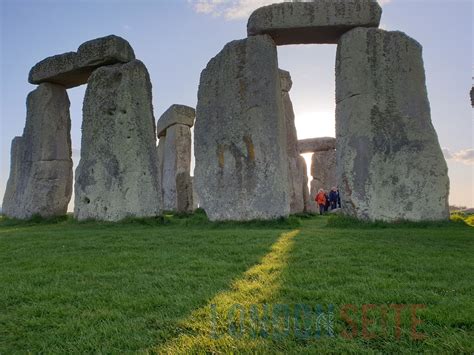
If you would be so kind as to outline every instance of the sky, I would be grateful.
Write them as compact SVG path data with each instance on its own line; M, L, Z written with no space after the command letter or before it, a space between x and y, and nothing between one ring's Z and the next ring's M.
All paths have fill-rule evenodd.
M148 68L153 86L153 106L156 120L172 104L183 104L195 107L200 74L211 58L218 54L227 42L246 37L246 22L251 11L276 0L12 0L0 0L1 39L0 44L0 202L3 198L10 167L10 146L12 138L22 134L26 115L25 96L36 87L27 82L28 72L33 65L48 56L76 50L81 43L94 38L115 34L128 40L134 49L136 55ZM450 203L474 208L474 128L469 93L472 83L472 54L473 42L472 29L473 7L471 0L379 0L383 8L381 27L386 30L401 30L422 44L433 123L448 163L451 186ZM290 94L293 102L299 139L335 135L335 61L336 45L293 45L278 47L279 68L291 71L293 86ZM77 165L80 153L82 105L85 86L68 90L71 103L73 159Z

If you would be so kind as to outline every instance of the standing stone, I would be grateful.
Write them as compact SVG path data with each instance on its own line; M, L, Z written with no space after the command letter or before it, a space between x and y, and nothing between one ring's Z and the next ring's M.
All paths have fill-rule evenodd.
M155 124L153 115L151 85L147 70L142 62L135 60L127 64L102 67L94 71L88 82L83 108L81 159L76 171L75 194L75 215L78 220L93 219L111 221L117 221L127 217L148 217L160 214L162 205L157 160Z
M24 138L17 136L12 140L10 154L10 174L7 183L2 205L2 213L12 218L27 218L27 214L24 210L25 207L24 198L25 191L28 183L31 167L31 162L26 161L25 157Z
M321 189L319 182L316 180L312 179L310 183L310 200L312 204L311 205L311 212L318 212L319 210L317 205L315 201L316 196L319 190L320 189Z
M303 212L309 212L312 210L310 197L308 185L308 177L306 161L305 161L304 157L300 156L299 155L298 160L300 173L302 185L301 187L303 199L303 206L304 204Z
M190 173L191 159L191 132L189 126L181 124L175 124L166 129L166 137L163 153L162 189L163 193L163 205L165 210L183 212L190 212L193 210L192 193L192 186Z
M298 149L298 144L297 133L295 123L295 117L292 103L289 95L292 85L291 77L289 72L280 69L280 78L281 82L283 106L285 117L287 140L288 170L290 207L290 213L294 214L304 212L304 199L302 187L304 177L301 173L301 166L300 157Z
M323 188L324 190L329 191L332 187L337 185L336 170L336 150L329 150L327 151L315 152L312 156L311 172L311 176L313 176L313 179L317 181L319 188Z
M161 189L163 197L163 205L165 210L181 212L191 212L193 209L193 194L191 177L190 173L191 163L191 132L190 127L194 126L195 114L195 110L189 106L173 104L160 118L157 124L157 133L159 140L158 150L161 179L162 184Z
M167 136L163 135L159 138L157 149L158 169L159 182L160 180L159 192L161 196L161 201L163 201L163 170L165 155L166 137Z
M196 162L194 179L200 203L211 220L237 220L270 219L289 216L287 143L285 118L283 112L280 78L278 68L276 47L270 36L255 36L246 39L231 42L215 57L210 61L201 75L196 116L194 149Z
M403 33L359 28L344 35L338 45L336 71L336 120L338 168L337 173L344 212L361 219L394 221L399 220L410 220L414 221L447 219L449 215L448 205L449 183L447 168L430 115L430 107L427 95L421 45Z
M27 114L25 128L22 137L15 137L12 143L11 156L11 170L3 202L3 214L13 218L26 219L36 215L47 217L65 215L72 191L72 168L70 131L71 127L69 109L70 103L65 88L59 85L44 83L29 94L27 98Z
M193 210L195 210L199 208L200 207L200 203L199 203L197 194L194 183L194 178L195 177L191 176L192 193L193 201Z
M267 34L271 36L277 45L313 43L331 43L336 44L341 36L346 32L357 27L379 27L382 10L376 0L313 0L309 2L284 2L270 5L259 8L252 13L248 20L247 29L248 36Z

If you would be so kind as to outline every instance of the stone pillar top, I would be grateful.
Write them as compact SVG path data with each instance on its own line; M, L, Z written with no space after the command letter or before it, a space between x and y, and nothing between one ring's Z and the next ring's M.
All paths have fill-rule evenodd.
M28 81L32 84L39 84L43 82L49 82L61 85L67 88L78 86L86 83L93 70L101 66L129 62L135 59L135 55L133 50L129 43L123 38L113 35L107 36L88 41L80 45L77 52L69 52L45 58L32 67L29 73Z
M159 139L162 136L166 135L166 129L171 126L177 124L182 124L191 127L194 125L195 115L195 109L191 107L177 104L173 104L165 111L159 119L157 123L157 134Z
M314 138L299 140L298 143L298 149L300 154L309 153L313 153L321 151L333 150L336 149L336 138L330 137L321 137L319 138Z
M289 72L285 70L279 69L280 76L281 86L282 91L287 92L288 92L291 90L292 86L292 81L291 76Z
M325 43L336 44L342 34L356 27L379 27L382 10L376 0L314 0L310 2L285 2L262 7L254 11L248 20L247 29L248 36L267 34L271 36L277 45L294 44Z

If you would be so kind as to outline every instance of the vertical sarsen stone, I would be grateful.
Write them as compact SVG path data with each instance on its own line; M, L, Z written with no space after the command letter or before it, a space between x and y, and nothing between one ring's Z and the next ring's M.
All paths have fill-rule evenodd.
M163 171L165 152L166 141L166 137L167 136L163 135L159 138L157 149L157 153L158 175L160 184L159 188L159 192L161 196L161 200L163 201Z
M191 175L191 128L194 124L195 116L195 109L191 107L183 105L173 104L163 113L157 123L157 133L159 140L158 150L159 168L161 179L161 190L163 197L163 208L168 211L189 212L193 211L193 199Z
M75 195L75 215L78 220L93 219L115 221L128 217L148 217L160 214L162 206L159 177L155 130L152 102L151 85L147 69L141 61L134 60L129 63L102 67L94 71L88 82L83 108L83 116L81 154L81 160L76 170Z
M189 212L193 211L192 192L192 186L190 174L191 158L191 133L189 125L175 124L166 129L165 143L163 148L162 159L162 179L163 201L163 208L170 211Z
M2 206L4 214L13 218L26 219L36 215L47 217L65 215L72 192L72 175L71 142L70 133L71 127L69 110L70 102L64 86L48 83L42 83L27 96L27 114L25 128L22 136L13 138L11 153L11 169Z
M255 36L249 38L228 43L220 53L210 61L201 74L196 115L194 148L196 163L194 178L194 184L200 203L211 220L242 220L278 218L289 214L287 141L276 49L275 44L269 36Z
M302 186L307 173L302 166L300 158L305 160L299 155L297 133L295 123L295 116L289 92L292 86L291 74L287 71L279 69L280 75L282 94L283 107L285 118L287 138L288 170L289 186L290 213L300 213L304 212L305 208L304 192Z
M336 152L333 148L332 150L321 151L313 153L312 157L311 166L311 174L313 178L311 183L312 189L311 194L313 201L319 189L324 189L328 194L332 187L337 186L336 169Z
M338 45L336 65L336 92L337 174L344 212L359 218L373 220L411 220L415 221L448 219L449 215L448 203L449 187L447 168L434 127L431 122L430 107L427 95L421 45L403 33L371 29L357 28L343 35Z

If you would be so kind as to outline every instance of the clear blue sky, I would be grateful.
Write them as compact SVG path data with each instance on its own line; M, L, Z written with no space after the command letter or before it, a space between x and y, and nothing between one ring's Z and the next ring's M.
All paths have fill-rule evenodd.
M2 200L9 172L11 139L22 133L26 116L25 97L35 86L27 83L28 72L35 63L48 56L74 50L85 41L110 34L116 34L128 40L134 48L137 57L147 65L152 80L154 107L156 120L173 102L195 106L200 73L210 59L218 53L227 42L246 37L247 12L268 0L230 0L219 4L214 0L153 0L1 0L1 71L0 196ZM383 0L382 27L388 30L402 30L423 44L429 96L432 109L432 118L442 147L446 148L452 188L451 203L474 206L473 118L468 95L471 86L472 50L472 22L473 12L471 0ZM312 46L286 46L278 48L280 67L291 72L294 84L291 94L295 109L299 138L334 135L334 77L335 45ZM72 135L76 164L80 145L81 109L85 86L68 90L71 102Z

